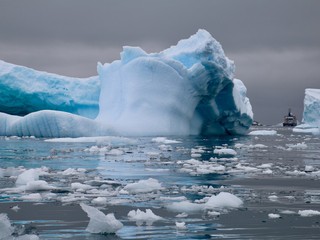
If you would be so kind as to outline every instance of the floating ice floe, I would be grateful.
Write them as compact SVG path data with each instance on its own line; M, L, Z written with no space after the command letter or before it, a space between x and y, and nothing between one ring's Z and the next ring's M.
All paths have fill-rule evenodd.
M237 155L237 152L235 150L226 148L222 148L224 149L214 149L213 153L218 155L227 156L233 156Z
M0 216L0 240L39 240L39 238L37 235L31 234L27 234L19 233L18 231L18 235L15 231L15 227L11 225L11 223L7 215L8 214L1 213Z
M277 131L275 130L255 130L257 131L252 131L248 134L251 135L255 136L259 135L268 136L276 135L277 133Z
M205 210L220 209L227 209L238 208L242 206L243 205L243 201L241 199L234 195L230 193L226 192L220 192L219 194L211 196L212 197L202 199L199 203L193 203L189 201L185 201L177 202L170 204L166 207L171 211L185 213L193 213L200 212Z
M300 216L305 217L319 216L320 215L320 211L314 210L299 210L298 213Z
M158 180L151 178L150 178L146 180L139 180L138 182L127 184L124 188L125 191L127 191L132 194L146 193L156 191L162 190L163 188L161 184Z
M269 215L268 213L268 217L271 219L277 219L281 217L279 214L270 213Z
M307 144L304 143L306 142L301 142L303 143L291 144L286 144L286 146L292 149L307 149L308 148Z
M183 230L187 229L187 227L185 223L186 222L175 222L176 228L179 230Z
M220 192L219 194L215 196L211 196L205 204L205 208L207 209L234 208L238 208L242 206L243 205L243 201L241 199L234 195L230 193L226 192Z
M93 207L87 205L83 203L79 203L83 211L85 211L90 219L89 223L86 229L87 231L91 233L95 233L106 234L115 233L123 227L123 225L120 221L116 219L113 213L110 213L106 215L104 213L97 209Z
M156 138L152 138L152 142L158 143L169 144L174 144L181 143L180 141L174 140L169 139L165 137L154 137Z
M131 210L128 214L128 216L129 220L134 221L135 221L138 226L140 226L145 222L146 225L150 226L156 221L163 220L163 218L154 214L151 209L146 209L145 212L144 212L139 209L135 210Z

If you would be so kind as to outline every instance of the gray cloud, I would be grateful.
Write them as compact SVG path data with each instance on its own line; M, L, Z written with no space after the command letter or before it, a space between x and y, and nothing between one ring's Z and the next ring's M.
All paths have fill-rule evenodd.
M53 1L35 0L22 1L12 0L1 0L0 5L0 59L10 62L27 66L37 69L72 76L84 76L96 75L96 61L110 62L118 58L123 45L140 46L149 52L159 51L194 33L200 28L208 30L222 45L227 55L236 62L237 69L236 76L243 80L247 87L257 120L267 123L276 123L281 121L283 115L291 105L300 117L302 113L304 91L306 87L320 88L319 74L320 54L320 31L318 31L320 0L245 0L238 1L226 0L163 0L159 1L151 0L122 1L110 0L57 0Z

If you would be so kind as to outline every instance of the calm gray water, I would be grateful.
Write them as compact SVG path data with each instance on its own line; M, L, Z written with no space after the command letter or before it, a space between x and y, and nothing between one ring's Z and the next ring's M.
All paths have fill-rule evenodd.
M270 239L318 239L320 235L320 204L320 140L318 136L293 133L291 128L264 127L251 130L277 130L277 135L261 135L208 137L181 137L171 136L166 139L177 141L172 143L149 137L140 138L101 140L94 142L48 142L44 139L4 137L0 137L0 191L0 213L7 213L11 221L20 231L16 230L17 235L30 232L38 234L41 239ZM106 213L112 212L125 226L114 235L89 234L86 229L89 219L79 206L80 201L94 206ZM188 201L194 204L204 204L208 198L221 192L229 192L244 201L242 206L231 209L221 208L195 211L190 207L183 211L170 208L173 203ZM15 183L18 175L29 169L39 169L39 180L44 180L52 189L48 190L38 189L17 190ZM140 225L127 217L128 211L139 209L150 209L163 219L148 225ZM162 188L143 193L125 191L127 185L151 178L157 180ZM236 150L236 155L218 155L213 150L226 148ZM91 201L102 196L105 201L102 205ZM176 227L176 222L185 222L186 229L180 229ZM303 210L313 210L313 215L303 216ZM86 187L77 187L71 183L83 183ZM14 211L10 208L17 205L21 210Z

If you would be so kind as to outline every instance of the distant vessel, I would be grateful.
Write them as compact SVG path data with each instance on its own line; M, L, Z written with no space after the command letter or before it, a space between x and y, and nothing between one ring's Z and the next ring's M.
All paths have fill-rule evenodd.
M284 120L283 124L284 128L286 126L297 126L297 121L296 116L291 113L291 109L289 107L288 115L284 116Z

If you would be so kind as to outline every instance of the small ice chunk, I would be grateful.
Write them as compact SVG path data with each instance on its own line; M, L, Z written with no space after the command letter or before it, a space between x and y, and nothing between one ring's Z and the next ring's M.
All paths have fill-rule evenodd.
M257 168L266 169L271 168L273 164L271 163L264 163L266 164L262 164L258 166L257 167Z
M151 209L146 209L146 211L144 212L139 209L135 210L131 210L128 214L129 219L136 222L137 226L141 226L145 221L146 225L150 226L156 221L162 220L163 218L154 214Z
M11 207L11 211L12 210L16 212L17 212L21 209L20 208L18 205L14 205L16 206ZM0 239L1 239L1 238L0 237Z
M274 195L270 195L269 197L268 195L268 199L273 202L278 201L278 196Z
M307 149L308 148L307 144L304 143L306 142L301 142L303 143L291 144L286 144L286 146L292 149Z
M26 184L25 189L27 191L42 191L55 189L55 187L50 186L46 181L42 180L37 180L35 181L31 181Z
M158 180L151 178L150 178L146 180L141 180L135 183L131 183L126 185L123 189L127 191L131 194L146 193L161 190L163 189L161 185Z
M182 201L180 202L175 202L167 206L167 209L174 212L189 213L194 213L199 212L203 210L203 204L191 203L193 202L187 201Z
M307 165L305 167L305 172L310 172L314 171L315 168L313 166Z
M112 213L105 215L104 213L97 209L93 207L87 205L83 203L79 204L84 212L85 211L90 219L89 223L86 229L86 231L90 232L91 233L96 233L105 234L114 233L123 227L123 225L120 221L116 219L113 213Z
M211 196L205 204L205 208L207 209L224 208L237 208L242 206L243 205L243 201L241 199L234 195L230 193L226 192L220 192L219 194L215 196Z
M267 169L262 172L264 174L273 174L273 171L271 169Z
M93 188L93 187L89 185L80 183L78 182L73 182L75 183L71 183L71 188L76 191L79 190L85 190L83 191L88 190Z
M119 149L112 149L104 154L107 154L105 155L119 156L124 154L124 151L123 151Z
M268 217L271 219L276 219L280 218L280 215L278 214L277 214L272 213L268 214Z
M62 172L62 175L78 175L79 173L76 169L70 168L67 169Z
M1 213L0 216L0 239L2 240L7 239L13 234L14 230L14 229L11 225L10 221L7 215L8 214Z
M187 229L185 222L175 222L176 227L178 230L182 230Z
M213 151L214 154L223 155L228 155L235 156L237 153L235 150L226 148L222 148L224 149L214 149L214 153Z
M220 216L220 212L214 211L208 211L208 213L207 214L212 217L216 217Z
M200 153L192 153L191 156L193 158L198 158L202 156Z
M276 135L277 133L277 131L273 130L255 130L257 131L252 131L248 134L251 135L255 136L259 135L263 135L265 136L272 135Z
M186 213L181 213L175 216L178 218L183 218L188 217L188 214Z
M92 204L99 205L106 205L107 203L107 199L104 197L96 197L98 198L94 198L91 202Z
M16 181L16 186L20 186L25 185L29 182L39 180L39 171L36 169L30 169L25 171L19 175Z
M305 217L309 217L316 216L320 215L320 211L314 210L299 210L298 213L300 216Z
M155 137L157 138L152 138L152 142L158 143L169 144L181 143L180 141L167 139L166 137Z
M284 210L279 212L282 214L288 214L286 215L296 214L296 212L291 210Z
M31 193L33 194L29 194L21 197L22 200L33 201L38 201L42 200L42 198L41 194L37 193Z

